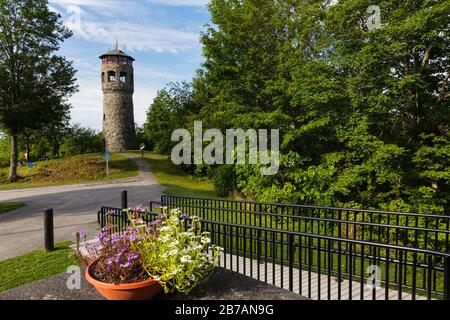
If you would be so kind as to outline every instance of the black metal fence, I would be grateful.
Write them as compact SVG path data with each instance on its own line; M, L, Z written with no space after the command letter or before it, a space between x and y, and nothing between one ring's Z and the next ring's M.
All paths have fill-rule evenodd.
M151 212L158 212L160 206L180 209L185 214L201 217L203 229L210 231L214 243L224 248L221 266L315 299L412 299L449 299L450 283L449 223L450 217L437 215L377 211L257 202L172 196L163 195L160 202L150 202ZM103 227L106 223L117 225L119 229L127 225L126 213L119 209L103 207L99 214L99 222ZM155 213L144 217L149 222Z

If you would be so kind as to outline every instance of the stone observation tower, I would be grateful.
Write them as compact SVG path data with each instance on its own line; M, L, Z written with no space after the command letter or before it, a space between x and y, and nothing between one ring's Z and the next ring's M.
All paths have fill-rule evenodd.
M104 95L103 110L103 133L105 150L113 152L122 152L120 151L135 149L136 137L134 119L133 101L134 85L133 62L135 59L118 49L116 44L116 49L99 56L102 61L101 73L102 83L102 90Z

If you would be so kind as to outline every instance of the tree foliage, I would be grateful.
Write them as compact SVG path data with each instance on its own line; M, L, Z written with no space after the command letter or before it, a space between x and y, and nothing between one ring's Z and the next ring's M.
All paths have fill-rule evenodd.
M59 151L59 155L64 156L72 156L76 155L92 153L101 152L103 148L103 137L101 133L99 133L92 129L88 128L84 128L77 124L67 129L67 131L63 138Z
M61 42L71 36L70 31L63 26L59 15L50 10L46 0L0 0L0 75L0 125L2 130L11 137L10 180L16 180L16 167L18 159L17 138L26 130L38 130L52 123L61 123L67 119L70 107L66 98L77 90L74 77L75 72L71 63L64 58L55 54Z
M182 83L172 83L165 89L159 91L147 113L147 120L144 126L144 135L154 150L163 153L169 153L174 144L171 141L171 137L172 131L178 128L185 128L186 122L196 114L196 108L193 102L192 89L190 84L184 82Z
M261 200L427 212L449 212L450 190L449 152L450 148L450 0L407 1L341 0L337 2L314 0L263 0L212 0L209 5L212 22L201 35L205 62L192 82L192 104L187 104L199 114L194 118L204 121L204 128L254 128L281 129L281 163L279 173L273 177L261 176L255 165L234 166L234 187L246 197ZM372 13L367 9L372 5L379 5L382 23L379 28L369 28L367 23ZM193 117L181 117L188 128Z

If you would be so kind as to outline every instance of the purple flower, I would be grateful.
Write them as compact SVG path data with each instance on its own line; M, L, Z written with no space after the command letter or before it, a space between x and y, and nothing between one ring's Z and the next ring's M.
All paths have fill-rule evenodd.
M131 262L128 262L124 264L120 264L120 267L125 268L130 268L132 266Z
M135 254L131 254L129 257L130 260L134 260L138 258L139 258L139 253L133 253Z

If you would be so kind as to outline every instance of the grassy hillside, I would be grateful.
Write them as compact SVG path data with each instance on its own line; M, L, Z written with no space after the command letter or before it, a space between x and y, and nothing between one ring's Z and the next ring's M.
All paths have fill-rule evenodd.
M178 166L172 163L169 156L151 152L146 152L144 157L148 161L155 176L159 183L166 187L165 193L172 195L194 196L199 197L217 197L213 183L208 178L199 178L193 177L184 171ZM140 154L138 151L133 154Z
M139 170L133 161L119 154L112 154L109 164L110 165L109 176L106 176L105 161L102 154L90 154L64 158L43 162L36 162L32 171L32 177L30 177L30 169L26 166L20 166L18 169L19 181L12 183L7 183L8 168L0 168L0 189L6 189L45 186L107 180L136 176L139 174Z

